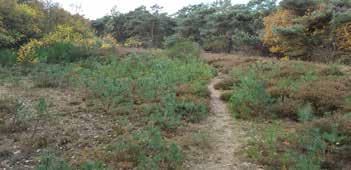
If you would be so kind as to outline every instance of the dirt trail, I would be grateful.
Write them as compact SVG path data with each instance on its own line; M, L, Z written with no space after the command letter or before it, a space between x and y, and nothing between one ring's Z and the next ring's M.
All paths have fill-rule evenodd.
M246 138L247 137L243 126L244 122L235 121L231 116L225 103L220 99L221 91L215 89L214 86L221 81L221 75L212 80L208 88L211 93L211 108L212 114L205 123L206 123L206 128L210 135L212 151L207 155L200 161L190 167L189 169L200 170L251 170L262 169L252 164L241 161L235 154L242 148Z

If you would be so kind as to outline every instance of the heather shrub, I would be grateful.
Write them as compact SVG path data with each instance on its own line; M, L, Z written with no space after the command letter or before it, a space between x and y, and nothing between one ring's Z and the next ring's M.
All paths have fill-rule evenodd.
M299 169L309 170L310 169L320 169L323 167L340 167L340 164L336 161L332 158L339 155L338 150L344 147L340 143L344 138L341 133L334 130L325 130L321 129L316 126L304 126L300 128L295 132L289 132L282 130L284 126L280 122L279 124L273 123L273 125L266 125L264 132L259 132L257 128L255 137L252 137L248 148L245 149L248 156L252 159L257 160L270 167L280 168Z
M350 160L349 154L351 153L349 148L351 143L349 130L350 118L347 113L349 112L350 108L349 98L350 94L349 77L348 72L333 66L324 66L292 61L286 62L269 62L271 63L258 62L254 64L234 69L238 74L233 74L233 90L230 102L232 110L241 118L261 118L256 115L261 113L268 122L259 124L246 151L247 155L252 159L258 161L268 167L282 169L341 169L345 168ZM265 104L257 105L258 102L266 101L259 96L269 96L269 100ZM277 121L282 122L277 125ZM255 99L261 99L256 102Z
M237 114L250 115L250 113L260 114L259 112L268 117L273 115L282 118L289 118L293 120L298 120L302 121L317 117L323 117L325 113L335 113L341 111L345 111L349 108L346 99L350 94L350 87L348 84L347 74L333 68L327 67L317 67L309 64L298 62L290 62L289 65L284 62L270 63L262 62L264 63L257 62L257 63L235 69L231 80L225 81L215 87L233 90L230 102L232 110ZM227 83L233 84L231 89ZM309 109L306 109L307 104Z

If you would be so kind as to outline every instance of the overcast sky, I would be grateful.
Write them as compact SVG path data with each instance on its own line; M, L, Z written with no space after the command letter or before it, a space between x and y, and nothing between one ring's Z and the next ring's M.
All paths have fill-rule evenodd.
M95 19L103 16L110 13L111 9L115 6L117 7L118 11L127 12L136 8L142 5L149 7L155 4L157 4L165 8L163 12L174 13L183 7L191 4L208 3L216 1L217 0L53 0L56 2L60 3L62 7L71 12L76 14L77 10L81 14L90 19ZM246 3L250 0L232 0L233 3L238 4Z

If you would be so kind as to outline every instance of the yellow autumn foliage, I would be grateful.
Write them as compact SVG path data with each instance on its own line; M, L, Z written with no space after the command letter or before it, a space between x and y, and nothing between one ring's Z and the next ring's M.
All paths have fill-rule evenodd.
M139 40L135 38L131 37L132 38L128 38L125 43L124 45L127 47L136 47L134 48L138 47L141 47L143 45L142 41Z
M31 39L30 42L23 46L22 46L18 52L18 56L17 58L18 62L22 63L26 63L26 64L30 63L33 64L37 62L38 61L36 55L36 50L42 46L43 44L43 43L35 39Z
M114 47L119 47L120 45L116 39L112 37L114 36L111 35L109 34L107 35L102 38L102 42L103 42L101 46L101 49L105 50L107 49L116 48Z
M38 56L36 56L36 54L37 50L43 47L46 47L56 43L61 42L71 43L80 46L90 47L95 46L98 44L97 40L92 34L88 37L84 37L83 34L80 33L76 31L72 27L65 25L61 25L56 28L56 31L49 34L45 36L41 39L39 40L33 39L28 43L24 45L19 49L17 61L21 63L36 63L38 60Z
M294 12L289 10L278 10L278 11L264 18L264 32L265 32L262 38L263 42L267 45L271 47L270 51L274 53L283 53L289 50L289 46L284 45L283 40L284 42L284 39L278 35L273 32L275 31L273 31L275 27L288 27L293 25L293 20L296 16Z
M280 61L290 61L290 60L289 56L285 56L281 58L280 57Z
M339 49L342 50L351 50L351 22L350 22L343 24L343 25L336 29L336 41Z

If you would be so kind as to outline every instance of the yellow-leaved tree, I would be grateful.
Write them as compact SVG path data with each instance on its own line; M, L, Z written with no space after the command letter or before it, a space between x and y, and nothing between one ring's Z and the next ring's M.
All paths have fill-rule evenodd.
M40 22L44 15L42 11L36 9L29 5L21 3L15 0L0 0L0 48L10 48L17 47L31 38L35 38L37 36L41 33Z
M38 40L37 39L33 39L28 43L24 45L19 49L18 56L18 62L23 63L34 63L38 62L39 58L38 59L37 51L41 48L48 47L56 43L69 43L77 46L89 48L91 47L98 46L98 39L94 37L94 35L93 34L88 32L83 34L77 31L75 31L73 27L65 25L59 25L54 32L51 33Z
M293 25L293 20L296 16L294 12L294 11L289 10L281 9L276 12L264 18L264 34L262 38L262 39L264 43L265 44L270 47L270 51L273 53L284 53L288 51L289 51L290 47L285 40L286 39L275 32L275 29L279 27L289 27Z

